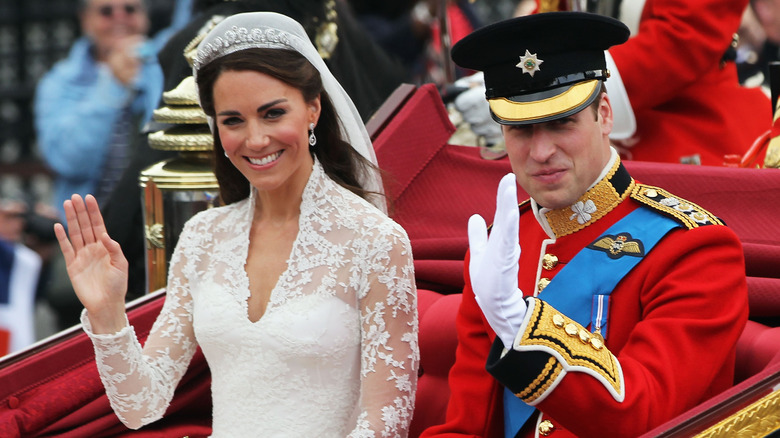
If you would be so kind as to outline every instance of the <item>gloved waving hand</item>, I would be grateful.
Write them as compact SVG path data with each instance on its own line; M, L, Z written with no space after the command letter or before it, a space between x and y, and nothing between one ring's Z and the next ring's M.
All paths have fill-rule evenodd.
M468 232L470 255L469 271L473 291L477 302L491 327L507 348L511 348L527 309L522 293L518 287L518 264L521 251L519 244L519 215L515 174L509 173L501 179L497 194L497 203L493 225L489 237L484 219L478 214L471 216L468 223Z

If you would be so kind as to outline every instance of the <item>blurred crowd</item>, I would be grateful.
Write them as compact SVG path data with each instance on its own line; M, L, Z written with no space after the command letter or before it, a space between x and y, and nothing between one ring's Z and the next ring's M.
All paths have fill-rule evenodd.
M749 7L745 9L742 22L739 31L739 42L737 47L736 56L740 82L749 86L759 86L767 88L770 86L768 71L768 66L772 63L780 61L780 0L751 0Z
M109 234L127 237L120 242L131 263L130 298L145 294L144 235L138 178L141 169L173 154L150 150L145 136L153 128L152 111L160 106L163 91L172 89L192 72L182 51L205 25L217 17L253 10L269 10L285 13L301 22L326 55L326 62L353 99L365 122L400 83L436 83L453 113L453 120L472 135L460 137L484 148L486 158L501 158L500 130L486 112L480 78L451 64L448 51L452 44L475 29L500 19L537 12L543 3L533 0L402 0L387 2L364 0L177 0L162 25L154 33L147 0L79 0L77 10L81 33L68 54L42 77L36 90L34 109L38 152L54 179L52 200L2 199L0 205L0 345L6 354L77 323L81 307L71 291L52 230L53 223L62 220L62 202L73 194L95 194L104 206L107 226L124 230ZM688 36L669 35L652 20L664 16L662 2L623 0L614 11L632 29L633 47L611 53L626 89L627 133L613 140L627 158L722 166L722 155L746 150L752 138L771 127L771 106L757 103L770 97L769 65L780 58L780 0L736 0L733 5L716 10L691 6L691 16L700 16L701 35L719 28L716 42L687 40L685 57L674 53ZM754 120L728 151L661 150L669 136L668 120L690 132L682 118L691 119L691 126L714 114L702 110L719 104L706 101L738 99L749 93L750 112L742 115ZM739 79L726 77L725 94L708 95L705 85L724 80L721 70L736 70ZM36 303L52 315L52 323L32 328ZM688 94L702 95L701 108L691 107ZM665 79L667 91L656 83ZM22 295L24 304L14 300Z

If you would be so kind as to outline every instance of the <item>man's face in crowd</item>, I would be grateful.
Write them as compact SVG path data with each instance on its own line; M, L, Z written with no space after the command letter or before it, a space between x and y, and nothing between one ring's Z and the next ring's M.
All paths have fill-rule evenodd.
M590 106L571 116L552 121L535 124L518 126L506 125L502 126L506 147L512 168L521 187L542 206L553 209L566 207L573 204L595 181L610 158L610 152L608 136L611 131L613 122L611 105L606 94L602 94L595 105Z
M92 0L82 13L82 31L91 38L95 44L99 54L103 55L112 49L118 41L129 36L140 35L145 35L149 28L149 19L143 1L139 0Z

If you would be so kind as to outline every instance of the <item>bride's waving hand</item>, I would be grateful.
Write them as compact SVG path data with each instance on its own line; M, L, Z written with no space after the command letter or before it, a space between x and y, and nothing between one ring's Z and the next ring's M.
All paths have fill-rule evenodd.
M128 270L128 263L121 250L120 245L108 236L97 202L92 195L87 195L85 199L78 195L73 195L71 199L64 202L64 207L68 230L67 234L62 224L56 224L54 230L65 260L68 274L78 298L87 310L91 324L95 333L115 333L126 325L125 310L125 295L127 290Z

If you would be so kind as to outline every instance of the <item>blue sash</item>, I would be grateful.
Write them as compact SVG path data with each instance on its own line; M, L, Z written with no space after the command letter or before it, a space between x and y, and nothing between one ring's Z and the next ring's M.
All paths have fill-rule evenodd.
M640 207L613 225L595 242L582 250L556 275L538 296L563 314L585 327L591 322L593 297L598 295L608 296L623 277L630 272L657 243L664 236L673 229L680 226L678 222L651 209ZM505 438L514 438L520 429L536 409L527 404L505 387L503 397ZM641 250L641 254L633 254L626 252L616 256L611 254L604 244L598 246L604 250L593 248L596 242L613 242L618 235L630 241L635 249L637 244ZM574 283L578 287L570 287Z

